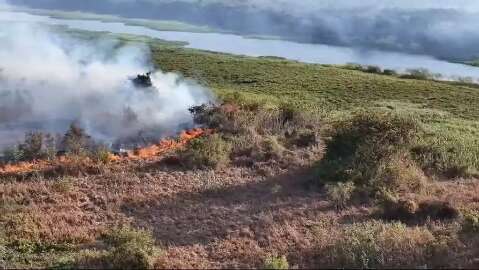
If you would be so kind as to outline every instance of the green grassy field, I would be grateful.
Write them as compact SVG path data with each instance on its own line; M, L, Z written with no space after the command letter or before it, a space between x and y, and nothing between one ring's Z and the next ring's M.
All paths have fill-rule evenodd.
M220 96L226 96L238 92L246 99L272 104L290 103L304 110L320 114L327 121L334 121L347 117L353 112L360 110L373 110L390 111L416 118L421 121L428 133L420 140L425 144L434 146L447 153L444 162L451 162L459 166L465 166L477 171L479 167L479 97L479 92L477 88L436 81L402 79L390 76L371 74L329 66L308 64L276 59L243 57L179 48L168 48L153 45L154 62L160 68L166 71L181 72L185 77L193 78L210 87Z

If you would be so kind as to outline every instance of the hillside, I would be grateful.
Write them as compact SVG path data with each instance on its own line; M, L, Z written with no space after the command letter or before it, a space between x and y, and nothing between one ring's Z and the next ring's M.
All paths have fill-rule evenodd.
M0 167L0 267L55 267L114 268L127 264L133 267L180 268L240 268L391 267L478 267L479 215L479 89L472 86L367 73L342 67L306 64L274 58L253 58L198 51L156 41L147 41L151 48L154 64L164 71L178 72L211 88L218 97L218 104L192 109L195 119L203 129L199 137L167 142L167 151L138 151L130 157L120 157L101 151L86 149L44 162L25 161Z

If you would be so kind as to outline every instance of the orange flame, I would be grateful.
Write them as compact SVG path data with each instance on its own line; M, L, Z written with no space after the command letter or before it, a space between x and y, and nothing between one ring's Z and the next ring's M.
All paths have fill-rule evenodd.
M166 139L162 140L157 144L146 147L128 151L126 157L121 157L110 153L110 160L116 162L120 162L124 160L145 160L157 158L167 153L181 148L187 145L192 140L207 135L212 134L214 130L208 129L202 129L199 128L181 132L177 139ZM45 171L59 165L65 165L72 161L68 158L62 156L53 161L41 160L30 162L22 162L12 165L8 164L0 167L0 178L1 176L41 171Z
M177 140L172 139L168 139L162 140L157 144L143 148L133 150L128 152L128 157L135 159L148 159L156 157L163 155L168 152L184 147L186 145L192 140L212 133L212 130L198 128L186 131L181 132Z

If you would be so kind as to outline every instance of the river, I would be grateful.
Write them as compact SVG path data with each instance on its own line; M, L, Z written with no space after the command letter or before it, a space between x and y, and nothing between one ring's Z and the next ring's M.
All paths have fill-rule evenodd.
M453 79L457 77L470 77L479 82L479 68L461 64L452 63L436 59L430 56L399 53L374 50L350 48L317 44L307 44L281 40L270 40L247 38L238 35L219 33L196 33L153 30L145 27L125 25L124 23L115 23L92 20L75 20L57 19L46 16L34 15L23 12L0 11L0 21L6 22L10 21L21 22L25 21L46 23L52 25L64 25L74 29L93 31L107 31L111 33L141 35L171 41L180 41L189 43L186 47L196 49L250 56L275 56L307 63L336 64L356 63L364 65L376 65L386 69L393 69L403 73L406 69L424 68L434 73L440 73L447 79Z

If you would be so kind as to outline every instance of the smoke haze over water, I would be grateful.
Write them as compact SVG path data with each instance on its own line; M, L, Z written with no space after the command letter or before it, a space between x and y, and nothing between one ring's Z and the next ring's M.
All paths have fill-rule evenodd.
M479 19L479 2L475 0L394 0L303 0L299 1L283 0L106 0L102 1L94 0L71 1L59 0L11 0L16 4L23 4L40 8L53 8L115 14L131 17L178 20L223 29L235 31L244 34L276 35L297 41L373 49L377 49L429 55L449 60L470 60L479 57Z
M90 41L74 39L63 34L56 34L43 27L25 23L1 23L0 32L0 148L21 139L24 131L39 130L64 133L72 121L78 121L94 139L109 143L142 133L144 137L158 137L166 135L172 135L180 129L191 126L192 119L188 111L189 107L207 102L211 99L209 91L194 83L183 79L178 74L156 72L152 75L153 89L136 89L128 78L152 69L148 49L137 45L121 45L118 41L110 39Z

